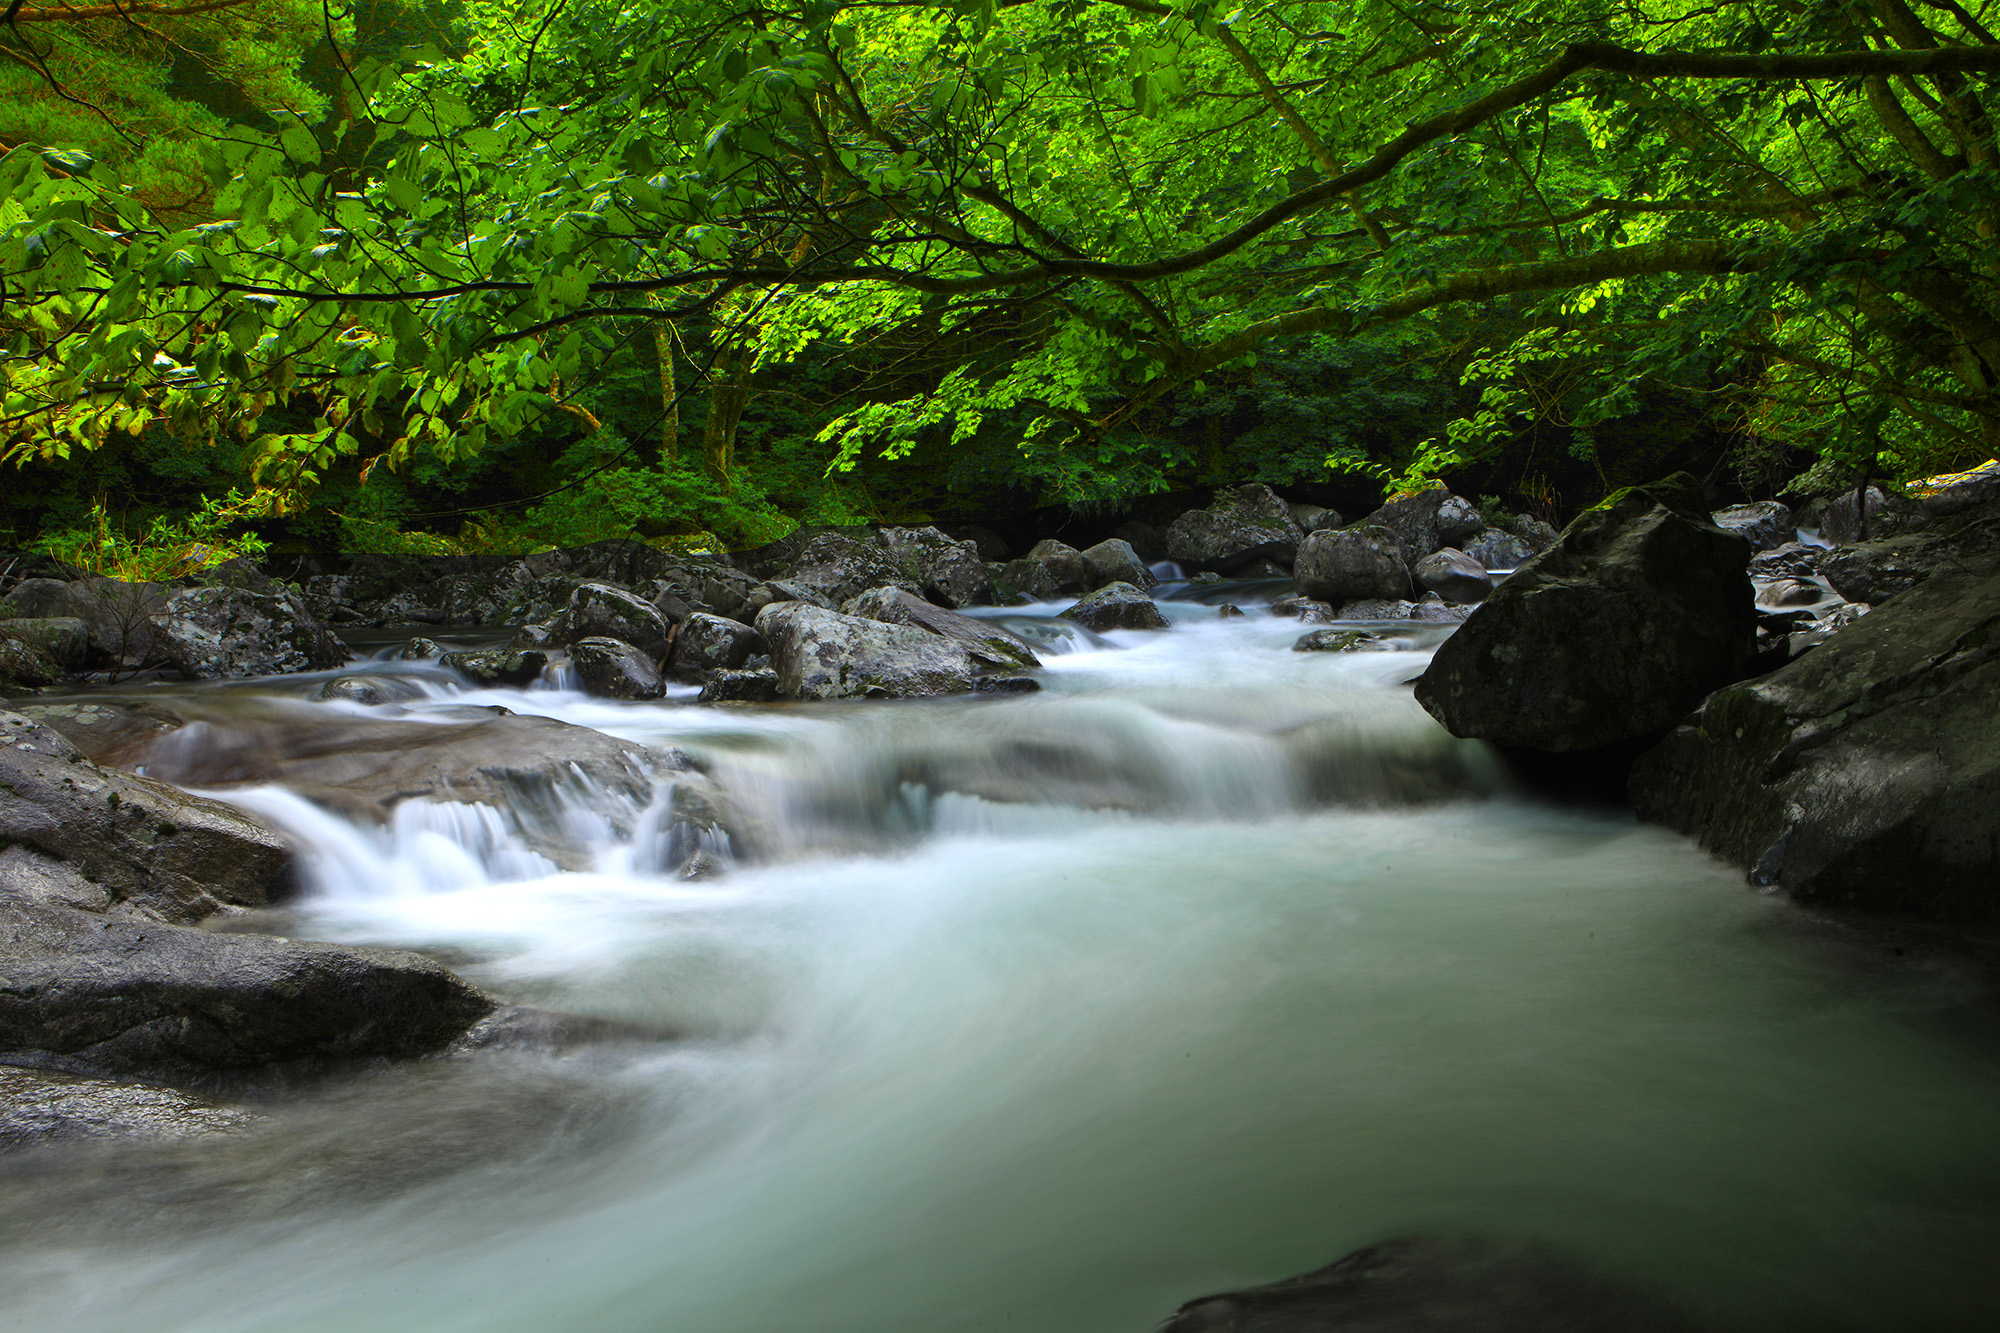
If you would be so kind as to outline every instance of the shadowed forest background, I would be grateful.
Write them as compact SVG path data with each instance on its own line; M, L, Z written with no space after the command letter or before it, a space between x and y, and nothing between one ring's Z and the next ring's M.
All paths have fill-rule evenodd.
M156 576L234 553L513 553L631 534L684 550L757 546L808 522L974 523L1027 534L1185 508L1190 493L1250 480L1355 509L1437 478L1493 507L1559 520L1614 488L1687 467L1728 495L1800 498L1960 469L2000 450L2000 153L1988 104L2000 61L1991 3L1155 4L1147 0L751 5L703 0L325 6L302 0L15 1L0 28L0 381L0 545L38 548L85 567Z

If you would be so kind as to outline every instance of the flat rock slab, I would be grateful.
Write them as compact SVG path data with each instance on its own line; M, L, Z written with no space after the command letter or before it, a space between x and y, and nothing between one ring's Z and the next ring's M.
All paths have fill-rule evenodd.
M0 1065L0 1152L63 1142L106 1140L147 1140L166 1141L223 1136L256 1126L260 1117L246 1110L213 1103L175 1089Z

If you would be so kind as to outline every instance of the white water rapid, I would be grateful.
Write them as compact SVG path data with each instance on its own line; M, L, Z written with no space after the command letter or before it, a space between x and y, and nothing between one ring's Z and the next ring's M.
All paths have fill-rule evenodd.
M566 787L564 836L591 854L570 870L495 807L412 801L378 827L267 785L222 793L287 829L305 850L308 892L264 925L300 937L424 949L504 999L629 1024L631 1036L551 1051L497 1049L373 1069L261 1094L262 1127L238 1137L38 1159L0 1171L0 1329L71 1333L460 1333L1145 1333L1191 1296L1287 1276L1396 1235L1442 1232L1547 1241L1739 1329L1981 1329L2000 1307L2000 1068L1974 983L1945 966L1844 940L1663 831L1513 793L1486 749L1447 737L1406 689L1435 638L1363 653L1292 653L1298 623L1183 602L1172 631L1056 644L1034 696L956 701L761 708L609 703L559 689L466 691L406 663L373 664L424 683L402 714L448 728L493 703L684 751L710 773L750 829L715 878L679 880L660 851L666 798ZM269 681L295 716L343 727L382 711L302 699L317 682Z

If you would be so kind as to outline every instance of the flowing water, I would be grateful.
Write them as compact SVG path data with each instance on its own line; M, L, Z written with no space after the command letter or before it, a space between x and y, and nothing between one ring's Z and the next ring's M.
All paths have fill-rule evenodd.
M415 682L404 716L448 728L493 703L684 751L715 776L741 821L725 874L683 881L660 853L662 805L576 783L560 799L586 866L564 871L509 810L411 801L386 825L359 823L269 785L226 795L289 829L306 852L308 895L258 924L294 935L423 949L509 1000L619 1021L627 1037L560 1050L486 1050L261 1092L262 1128L233 1139L15 1157L0 1175L0 1328L31 1330L579 1330L1142 1333L1195 1294L1278 1278L1399 1234L1445 1232L1548 1241L1741 1329L1988 1328L2000 1308L2000 1076L1978 983L1947 964L1856 942L1744 887L1739 875L1625 814L1556 808L1512 791L1492 755L1435 728L1406 689L1442 630L1422 629L1364 654L1291 653L1296 621L1231 619L1192 600L1169 604L1173 633L1087 636L1033 616L1011 620L1047 645L1043 694L1002 699L755 709L606 703L563 690L468 691L423 666L373 663ZM376 711L304 700L314 681L206 692L216 732L249 700L302 726L340 728Z

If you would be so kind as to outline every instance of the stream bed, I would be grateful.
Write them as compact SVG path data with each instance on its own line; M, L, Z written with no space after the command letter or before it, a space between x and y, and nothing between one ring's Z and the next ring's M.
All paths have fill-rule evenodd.
M474 705L547 716L693 756L757 830L758 854L696 881L664 873L643 810L610 819L585 782L560 797L590 864L563 871L501 810L412 803L385 827L359 824L273 785L217 792L286 829L305 851L307 894L245 924L294 936L422 949L502 998L615 1021L628 1036L556 1050L487 1050L253 1092L259 1127L229 1139L40 1153L0 1163L0 1329L97 1331L579 1330L1145 1333L1194 1295L1281 1278L1397 1235L1444 1233L1544 1241L1740 1329L1982 1329L2000 1322L2000 1047L1981 980L1949 961L1874 945L1746 888L1740 874L1623 812L1556 807L1514 790L1493 754L1441 732L1407 690L1442 629L1419 626L1385 652L1293 653L1298 622L1165 602L1174 630L1084 639L1033 615L1009 619L1048 643L1039 695L762 708L612 703L561 689L471 690L417 663L368 663L413 682L403 715L449 728ZM310 699L321 677L144 691L176 703L282 709L294 725L339 728L380 712Z

